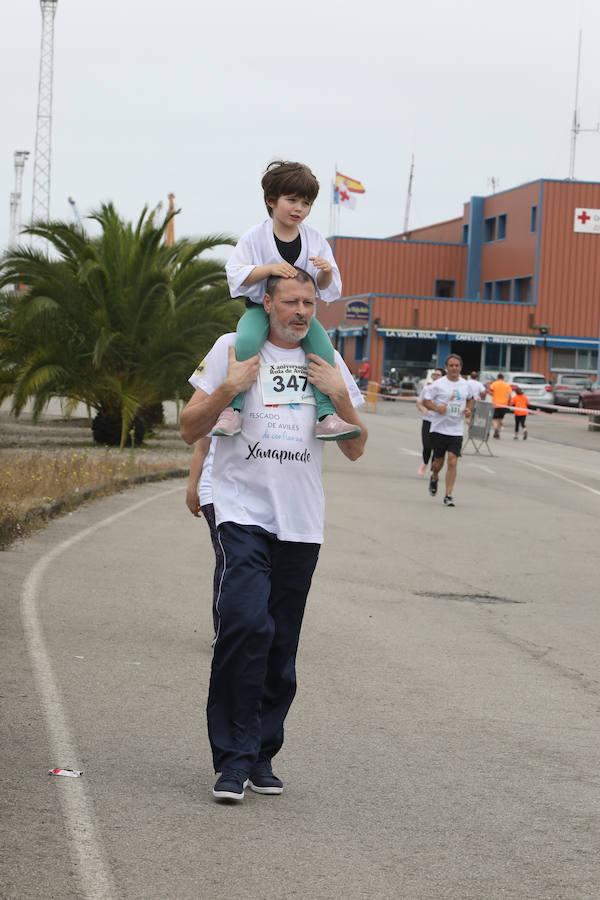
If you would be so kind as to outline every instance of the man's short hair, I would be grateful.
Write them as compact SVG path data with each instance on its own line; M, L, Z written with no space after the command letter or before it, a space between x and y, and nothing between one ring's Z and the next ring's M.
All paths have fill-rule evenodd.
M478 377L479 373L479 371L478 370L474 370L470 372L470 377L475 379Z
M319 183L309 167L299 162L277 160L270 163L263 176L261 183L264 193L264 199L268 213L272 218L272 210L267 201L277 201L280 196L287 195L295 195L305 199L312 204L319 193Z
M498 373L497 379L502 380L504 380L504 377L503 373Z
M265 294L266 292L272 299L277 291L278 284L283 281L292 281L296 280L301 283L312 283L316 295L317 289L316 282L312 275L304 270L296 267L296 274L293 279L282 276L269 276L266 282Z
M455 353L451 353L446 359L445 362L446 368L450 359L457 359L460 363L462 367L463 363L463 360L461 356Z

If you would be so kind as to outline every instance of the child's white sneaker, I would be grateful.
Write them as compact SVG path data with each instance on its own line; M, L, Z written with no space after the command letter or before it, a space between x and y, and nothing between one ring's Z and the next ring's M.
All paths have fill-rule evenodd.
M211 433L212 436L226 437L235 435L241 432L241 413L231 407L227 407L222 412Z
M329 441L335 441L355 438L361 434L361 430L358 426L347 423L334 413L326 416L321 421L317 421L315 428L315 436L318 440Z

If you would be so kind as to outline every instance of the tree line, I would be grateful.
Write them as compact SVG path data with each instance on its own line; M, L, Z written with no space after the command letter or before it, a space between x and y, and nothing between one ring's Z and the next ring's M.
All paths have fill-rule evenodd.
M234 329L243 306L229 297L223 262L205 255L216 247L235 243L229 235L213 234L194 240L182 239L167 247L164 239L170 215L157 222L156 214L144 208L136 224L124 220L110 202L88 216L100 229L95 236L80 224L57 221L36 223L23 231L33 242L9 248L0 260L0 401L11 397L11 411L18 417L30 400L35 421L53 397L63 398L67 415L81 402L96 413L91 426L96 443L124 446L132 440L138 443L159 417L162 402L189 396L188 377L218 336Z

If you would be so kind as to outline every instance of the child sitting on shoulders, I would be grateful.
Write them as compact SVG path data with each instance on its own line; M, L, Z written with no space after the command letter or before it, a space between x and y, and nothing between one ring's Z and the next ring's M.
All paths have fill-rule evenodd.
M304 223L318 194L320 184L308 167L300 163L277 161L269 165L261 181L269 219L253 227L241 237L226 265L227 278L232 297L245 296L247 309L238 324L235 348L237 361L243 361L257 354L266 340L269 330L269 321L263 307L266 280L271 276L293 278L296 274L295 266L306 271L315 279L321 297L326 303L341 297L341 277L329 244L319 232ZM361 430L339 418L329 397L313 386L317 413L315 436L318 440L331 441L354 438ZM331 365L335 365L334 349L323 326L313 317L307 334L300 344L306 353L316 354ZM223 410L212 431L213 436L228 437L240 432L244 396L243 392L234 398L230 406Z

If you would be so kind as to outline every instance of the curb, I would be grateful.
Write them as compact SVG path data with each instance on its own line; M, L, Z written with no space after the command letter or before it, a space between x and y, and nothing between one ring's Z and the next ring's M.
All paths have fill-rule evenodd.
M123 479L113 482L109 485L99 486L65 496L53 501L31 509L18 522L7 519L0 523L0 551L7 548L14 540L24 536L23 531L23 526L33 525L43 523L75 509L87 501L103 496L109 496L120 491L137 485L170 479L187 477L189 473L189 468L176 468Z

